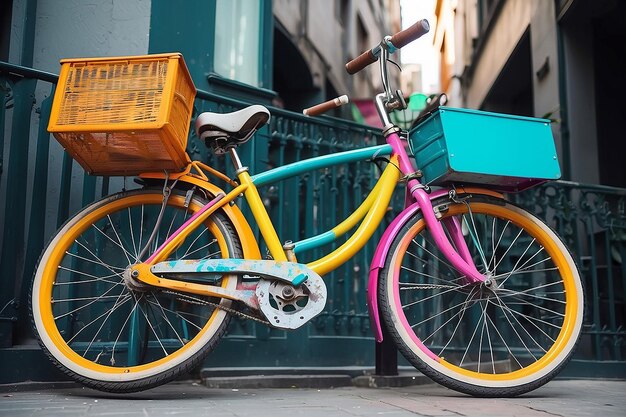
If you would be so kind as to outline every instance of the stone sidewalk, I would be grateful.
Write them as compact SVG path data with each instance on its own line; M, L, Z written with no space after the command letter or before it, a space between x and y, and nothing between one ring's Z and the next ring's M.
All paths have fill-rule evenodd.
M7 417L38 416L207 416L215 417L230 416L267 416L278 417L309 416L552 416L592 416L597 417L626 416L626 381L576 380L554 381L529 394L514 399L477 399L454 392L433 384L394 388L369 388L347 387L328 389L215 389L191 382L176 382L141 393L118 395L107 394L83 388L47 389L8 393L0 393L0 416Z

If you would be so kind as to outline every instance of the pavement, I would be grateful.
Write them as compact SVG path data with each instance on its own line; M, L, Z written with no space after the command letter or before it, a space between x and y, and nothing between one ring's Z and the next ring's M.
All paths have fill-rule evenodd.
M391 388L341 387L333 388L209 388L200 382L180 381L139 393L119 395L103 393L80 387L52 388L41 389L31 384L21 391L0 393L0 416L14 417L31 416L204 416L219 417L270 416L274 417L315 416L435 416L592 416L597 417L626 416L626 381L588 380L555 380L529 394L510 399L479 399L463 395L434 384L417 385Z

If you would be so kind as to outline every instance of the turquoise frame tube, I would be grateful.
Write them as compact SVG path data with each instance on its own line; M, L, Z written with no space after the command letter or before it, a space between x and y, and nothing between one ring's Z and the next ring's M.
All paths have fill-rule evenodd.
M371 159L378 156L382 156L391 155L393 148L389 145L379 145L376 146L341 152L329 155L324 155L296 162L269 170L262 173L252 176L252 181L257 187L266 185L310 171L336 165Z
M386 144L342 152L329 155L324 155L299 161L252 176L252 180L255 186L262 186L276 182L307 172L336 165L361 161L374 158L378 156L387 156L391 155L393 151L391 145ZM318 247L322 246L335 240L337 236L332 229L320 234L295 243L294 252L297 254Z

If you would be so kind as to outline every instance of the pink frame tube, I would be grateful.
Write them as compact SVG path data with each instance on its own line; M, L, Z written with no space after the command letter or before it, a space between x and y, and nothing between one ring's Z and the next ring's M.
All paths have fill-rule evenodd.
M209 210L221 200L226 196L223 194L218 194L216 197L204 206L175 231L167 240L160 245L157 249L145 262L149 264L153 262L161 253L169 243L173 240L187 228L193 221L205 213Z
M455 249L443 230L443 226L436 217L431 202L429 194L422 188L420 182L416 179L412 179L408 181L407 188L421 209L423 215L427 226L431 233L436 244L443 254L458 271L465 275L468 282L481 282L485 281L485 277L479 272L471 259L468 249L462 236L460 227L452 227L449 231L457 248ZM400 168L404 175L409 175L415 172L416 169L411 162L400 137L395 133L393 133L386 138L388 143L392 146L394 154L398 155ZM390 241L385 244L391 244Z

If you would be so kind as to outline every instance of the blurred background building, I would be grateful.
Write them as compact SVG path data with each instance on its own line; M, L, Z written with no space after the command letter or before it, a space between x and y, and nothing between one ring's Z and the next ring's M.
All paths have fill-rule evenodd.
M441 90L448 94L451 105L530 116L553 118L553 131L559 150L563 171L563 179L621 187L626 187L626 172L621 161L626 152L626 142L621 123L626 117L626 109L621 101L626 94L626 2L614 0L437 0L435 13L437 17L434 46L439 53Z

